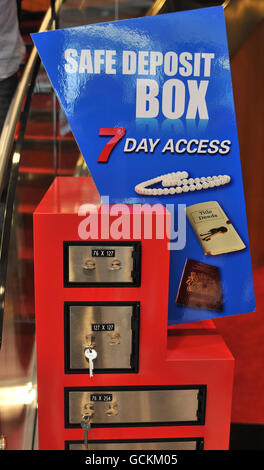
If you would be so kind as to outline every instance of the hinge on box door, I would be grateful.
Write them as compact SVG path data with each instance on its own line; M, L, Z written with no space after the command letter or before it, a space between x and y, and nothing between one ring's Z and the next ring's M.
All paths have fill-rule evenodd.
M140 308L140 304L136 303L133 308L133 314L131 318L132 341L132 351L130 357L130 364L132 369L137 372L138 370L138 363L139 357L138 359L139 351L139 324Z
M132 254L133 262L133 269L131 272L131 276L136 286L140 286L141 280L141 243L139 242L135 244L134 247Z
M197 396L198 400L198 405L197 414L198 422L200 425L204 425L205 424L205 420L206 402L206 386L204 385L203 384L200 388Z

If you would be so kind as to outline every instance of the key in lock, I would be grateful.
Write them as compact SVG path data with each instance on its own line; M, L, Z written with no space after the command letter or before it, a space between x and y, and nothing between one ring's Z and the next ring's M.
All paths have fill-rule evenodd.
M84 443L86 448L88 448L88 431L90 431L92 424L92 420L95 413L94 404L92 401L88 401L88 402L84 404L82 411L81 427L84 431Z
M85 342L83 342L84 352L87 348L91 349L95 349L96 343L96 336L93 334L86 334L85 337Z
M80 423L82 428L84 431L84 443L86 448L88 448L88 432L91 428L91 424L89 416L85 415L82 418L81 423Z
M94 361L97 357L97 353L95 349L87 348L86 347L84 353L86 358L89 362L89 371L91 379L93 377Z
M92 423L91 422L92 419L95 413L94 404L94 403L90 401L86 403L85 403L83 407L82 412L81 426L84 431L84 443L86 448L88 448L88 432L91 428Z
M82 416L87 420L91 421L95 413L94 404L92 401L89 401L84 404L82 411Z

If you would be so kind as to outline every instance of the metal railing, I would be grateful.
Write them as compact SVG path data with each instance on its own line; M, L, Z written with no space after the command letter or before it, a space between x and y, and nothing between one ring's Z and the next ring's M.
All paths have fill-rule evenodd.
M16 128L20 117L23 104L31 83L38 57L38 53L35 45L32 50L19 83L11 104L7 115L5 121L0 138L0 198L2 194L5 186L5 181L6 171L10 157L14 141ZM50 7L47 11L40 28L38 32L43 32L49 29L53 21L52 8ZM57 14L64 0L57 0L55 3L55 12Z
M0 238L0 348L2 341L2 334L6 287L6 280L8 260L9 243L13 216L13 212L21 154L28 117L37 74L39 69L40 59L36 48L34 45L28 59L5 120L0 139L0 225L1 229ZM64 0L57 0L47 11L41 25L39 32L43 32L54 27L54 14L57 14ZM15 136L19 122L19 128L17 137Z

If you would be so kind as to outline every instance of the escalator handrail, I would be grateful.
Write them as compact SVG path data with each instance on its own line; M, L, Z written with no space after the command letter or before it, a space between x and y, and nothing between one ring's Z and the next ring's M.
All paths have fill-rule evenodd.
M154 0L153 5L150 7L145 16L152 16L160 14L167 1L168 0ZM230 1L231 0L223 0L222 2L222 6L224 9L229 5ZM204 6L202 0L200 3L199 0L197 2L197 8L199 8L206 7ZM187 11L190 7L190 4L189 6L187 2L186 5L186 9ZM177 11L177 10L178 9L174 10Z
M161 11L165 4L167 0L156 0L152 3L154 4L150 7L145 16L153 16L159 14L160 10Z
M38 55L37 49L34 45L27 62L22 76L20 80L5 120L0 137L0 198L4 190L6 171L14 141L17 124L19 120L23 103L30 85L35 65L37 61ZM52 11L51 6L47 11L40 27L39 32L43 32L47 30L52 22ZM55 9L56 13L58 12L64 0L56 0Z
M13 217L13 212L20 160L20 159L29 112L36 79L40 63L40 59L36 48L34 45L26 65L5 120L2 132L0 138L0 199L2 210L0 221L1 226L0 239L0 349L2 344L3 320L5 304L6 282L8 259L10 237ZM42 22L39 32L43 32L54 27L54 8L49 8ZM55 13L57 14L64 0L56 0L55 7ZM17 139L15 134L18 122L20 123Z

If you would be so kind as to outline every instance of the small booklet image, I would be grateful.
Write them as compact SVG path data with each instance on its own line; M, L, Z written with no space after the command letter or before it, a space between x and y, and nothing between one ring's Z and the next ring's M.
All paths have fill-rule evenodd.
M176 303L186 306L209 310L222 311L222 292L219 268L215 266L210 265L187 258L184 268L176 300Z
M191 224L206 255L215 255L227 253L244 249L246 247L234 227L217 201L210 201L208 202L200 203L186 207L186 213Z

